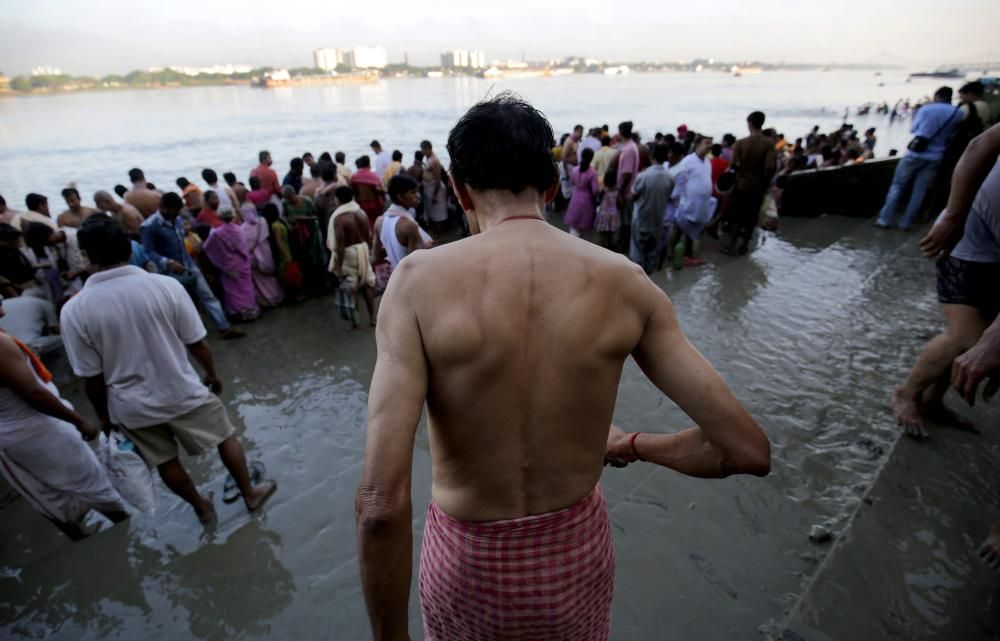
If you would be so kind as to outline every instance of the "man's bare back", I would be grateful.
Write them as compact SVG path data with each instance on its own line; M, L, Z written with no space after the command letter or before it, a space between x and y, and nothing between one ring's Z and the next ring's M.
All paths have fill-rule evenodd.
M161 195L158 191L151 190L147 188L134 186L125 196L125 202L139 211L144 217L148 217L155 213L158 209Z

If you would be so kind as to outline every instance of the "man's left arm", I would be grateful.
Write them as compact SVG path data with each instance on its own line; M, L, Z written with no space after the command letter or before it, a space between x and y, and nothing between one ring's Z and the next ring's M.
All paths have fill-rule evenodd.
M414 440L427 392L428 376L421 335L414 310L407 296L414 284L412 259L400 263L390 282L380 309L377 331L377 359L370 391L365 460L356 500L357 533L363 590L375 641L408 640L408 606L413 554L411 483Z

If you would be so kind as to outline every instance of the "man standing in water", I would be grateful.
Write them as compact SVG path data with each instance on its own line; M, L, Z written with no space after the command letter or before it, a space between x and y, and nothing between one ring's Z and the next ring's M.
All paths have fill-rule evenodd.
M206 331L187 292L175 279L147 272L128 263L132 247L124 228L113 219L96 217L81 228L78 239L93 272L81 292L63 307L60 322L67 353L75 374L86 379L86 393L103 425L116 424L130 439L149 466L157 468L165 485L192 506L200 521L207 524L215 515L211 496L201 496L179 459L179 444L192 456L217 448L220 457L237 484L248 510L256 511L277 487L273 480L251 485L243 449L237 440L223 404L216 395L223 389L209 347L205 341ZM189 353L205 371L205 380L200 379L189 362Z
M413 253L399 264L384 295L377 331L378 356L370 392L365 465L356 501L362 580L375 639L406 639L412 558L411 470L415 435L425 401L428 407L433 484L421 555L420 590L425 639L532 638L608 639L614 576L614 548L599 480L609 441L619 442L621 432L608 433L623 364L631 354L652 382L694 419L698 426L666 437L657 453L640 453L693 476L720 477L737 473L767 474L771 465L767 437L732 394L723 380L682 334L667 295L624 258L545 224L541 210L558 188L558 175L551 156L553 133L544 116L519 98L505 94L470 108L453 129L448 140L452 181L474 236L429 251Z
M721 251L729 255L747 254L749 242L758 223L760 210L770 182L776 170L776 154L773 140L762 133L762 127L765 121L765 114L756 110L747 117L749 135L734 144L730 167L736 172L736 183L731 202L727 215L730 223L730 237L728 246Z
M937 258L937 288L947 324L945 332L931 340L925 347L906 380L892 395L891 406L898 423L914 436L926 436L925 418L960 426L968 426L943 405L943 397L949 386L949 375L954 359L973 346L1000 311L1000 161L1000 125L995 125L972 141L956 166L947 206L927 236L921 242L921 248L928 257Z
M659 254L659 243L663 225L664 213L670 201L675 183L674 177L664 164L670 155L670 147L665 144L658 144L654 150L654 163L640 173L632 185L632 191L635 201L632 219L632 232L629 256L632 261L643 268L646 274L651 274L656 270Z
M140 229L144 218L140 212L134 207L126 203L122 204L115 201L111 194L105 191L99 191L94 194L94 201L99 211L115 219L124 226L130 237L136 240L140 239Z

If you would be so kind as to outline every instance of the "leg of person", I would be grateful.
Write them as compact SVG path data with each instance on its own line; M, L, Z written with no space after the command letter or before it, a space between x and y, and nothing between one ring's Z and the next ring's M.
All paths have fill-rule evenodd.
M213 293L209 285L201 271L196 269L196 292L199 299L209 316L216 329L223 338L235 337L244 334L238 330L232 328L218 300Z
M376 327L376 318L374 308L374 295L373 288L365 285L362 289L366 309L368 313L371 327Z
M158 465L157 469L161 478L166 486L175 494L190 504L193 508L200 522L204 524L211 522L215 515L211 492L207 497L200 494L187 472L176 456L167 461Z
M276 483L270 480L262 482L256 486L251 484L244 451L235 436L231 436L218 445L218 452L223 463L236 482L248 510L253 511L259 508L263 503L276 489Z
M878 227L887 228L892 225L900 199L907 190L912 179L915 166L914 161L920 162L911 155L906 155L898 163L889 189L882 208L875 223Z
M947 324L945 332L928 342L906 380L892 395L891 406L897 420L912 436L926 436L924 425L924 411L921 403L925 391L936 383L940 377L948 372L954 359L975 344L987 326L978 309L969 305L945 303L943 307Z
M914 223L922 207L925 196L940 163L936 161L922 161L913 172L913 186L903 219L899 222L899 229L908 231Z
M943 399L951 385L951 368L948 368L933 384L924 390L921 399L921 404L923 415L927 420L938 424L963 430L978 432L975 428L973 423L963 418L944 404Z

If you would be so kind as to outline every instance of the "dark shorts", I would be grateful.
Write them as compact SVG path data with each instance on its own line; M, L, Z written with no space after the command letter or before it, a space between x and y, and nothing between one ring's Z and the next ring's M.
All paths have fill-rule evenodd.
M767 189L738 189L733 191L731 204L726 214L726 219L733 228L730 232L735 233L744 238L750 238L759 221L761 208Z
M970 306L976 308L987 322L991 322L1000 313L1000 263L985 263L971 262L948 256L937 261L937 288L939 301L943 304L953 304Z

